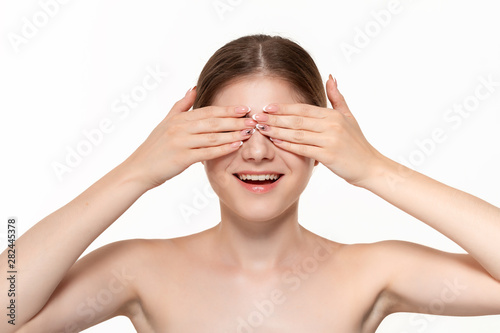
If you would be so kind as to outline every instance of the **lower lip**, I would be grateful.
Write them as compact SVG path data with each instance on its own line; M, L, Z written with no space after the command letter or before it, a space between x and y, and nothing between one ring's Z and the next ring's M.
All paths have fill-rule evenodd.
M254 193L258 194L262 194L266 193L270 191L276 187L283 177L283 175L282 175L274 182L273 183L264 185L250 184L244 182L237 177L235 176L240 184L245 188L251 192Z

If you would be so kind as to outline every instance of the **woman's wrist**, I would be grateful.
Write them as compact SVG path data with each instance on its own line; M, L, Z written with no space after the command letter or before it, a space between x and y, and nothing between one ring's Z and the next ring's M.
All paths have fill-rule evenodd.
M110 172L120 185L124 185L139 192L141 195L151 189L152 187L145 176L143 172L126 161L125 161Z
M376 156L368 164L368 172L366 177L353 185L363 188L375 193L383 191L383 188L388 188L392 190L395 190L397 186L403 182L405 178L409 176L412 172L412 170L377 152Z

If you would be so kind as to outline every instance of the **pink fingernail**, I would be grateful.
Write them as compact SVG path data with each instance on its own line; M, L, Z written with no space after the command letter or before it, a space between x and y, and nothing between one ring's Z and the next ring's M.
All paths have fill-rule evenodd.
M195 86L188 90L185 95L186 96L192 91L196 89L197 86L195 84Z
M240 142L235 142L231 144L231 147L234 148L240 147L243 143L243 141L238 141Z
M239 114L246 114L252 110L249 107L245 106L235 107L235 112Z
M263 113L257 114L257 113L253 115L252 118L257 121L261 121L264 122L269 120L269 119L268 115L267 115Z
M245 125L248 126L253 127L257 124L254 120L250 119L246 119L244 122Z
M241 134L245 136L247 136L251 135L255 132L255 128L251 128L253 129L246 129L241 131Z
M269 126L268 125L258 124L257 123L256 128L262 131L267 131L269 130Z
M279 108L278 105L274 104L269 104L264 107L263 106L263 111L266 112L274 112L278 111Z
M274 139L270 137L269 139L273 142L279 144L283 142L282 140L274 138Z

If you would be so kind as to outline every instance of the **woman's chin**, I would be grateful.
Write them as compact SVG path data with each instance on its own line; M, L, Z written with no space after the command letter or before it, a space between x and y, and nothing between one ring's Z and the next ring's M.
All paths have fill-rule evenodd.
M270 197L263 200L263 198L245 198L245 199L230 197L227 201L221 198L221 212L223 216L230 216L232 215L242 220L257 223L263 223L278 219L282 219L291 214L296 215L293 211L297 206L298 201L294 203L286 204L286 199L282 197L278 198L272 198ZM225 214L225 210L228 214Z
M275 205L273 210L269 208L274 206L262 204L264 205L255 205L250 208L246 207L238 212L238 214L242 219L250 222L261 223L267 222L275 219L279 217L283 214L283 211L278 211Z

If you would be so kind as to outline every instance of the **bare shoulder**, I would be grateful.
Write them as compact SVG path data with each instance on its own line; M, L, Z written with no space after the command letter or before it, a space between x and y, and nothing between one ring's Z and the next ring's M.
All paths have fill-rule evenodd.
M396 274L406 267L424 264L429 267L433 265L439 265L445 262L455 262L458 264L476 265L476 263L468 254L462 253L453 253L440 250L427 246L421 244L398 240L386 240L373 243L359 244L350 245L346 251L348 255L362 258L369 269L377 268L381 275Z
M388 240L372 243L347 245L344 250L344 257L346 261L355 261L359 263L358 272L365 276L365 283L378 293L374 301L370 316L377 320L395 312L419 312L425 305L426 300L437 296L431 293L438 293L449 284L453 284L456 276L465 276L473 272L481 274L482 269L474 259L469 254L452 253L443 251L423 245L406 241L394 240ZM413 291L417 291L417 296L413 295Z
M156 259L158 255L167 260L173 260L179 256L200 255L204 253L208 245L210 237L210 229L201 232L179 237L160 239L154 239L150 240L150 249L154 251L153 256Z
M180 254L195 246L202 239L201 235L202 233L179 237L162 239L131 239L114 242L102 247L102 251L109 252L115 252L124 258L122 259L133 263L142 262L143 264L157 262L161 262L161 261Z
M150 239L128 239L114 242L106 245L94 251L94 255L92 259L97 260L109 260L118 261L128 267L132 267L140 263L145 264L151 260L160 245L160 240Z
M99 272L103 279L116 278L123 284L130 287L132 292L136 293L137 286L143 279L147 277L147 272L152 270L158 263L158 250L160 242L156 240L142 239L131 239L117 241L98 248L81 259L77 263L69 275L69 279L73 276L87 275L92 272Z
M395 261L399 261L398 257L403 257L401 253L415 245L410 243L394 241L387 241L372 243L343 244L312 234L312 245L309 256L319 260L304 259L304 268L310 270L315 267L321 267L317 271L323 272L321 284L323 295L335 295L335 299L350 299L349 303L343 303L344 310L349 307L348 315L343 319L357 323L361 332L374 332L382 320L396 308L401 302L395 294L389 292L387 287L390 282L391 275L397 270ZM333 309L339 304L332 304Z
M136 310L140 302L138 290L148 271L145 267L153 265L150 254L154 252L155 242L147 240L134 239L114 242L101 247L84 256L74 264L54 291L42 309L22 327L22 332L43 332L39 328L44 327L44 332L80 331L110 318L121 315L129 315L130 310Z
M369 284L380 291L381 295L388 296L382 292L389 290L388 285L397 279L397 275L405 274L405 272L414 271L414 267L432 267L432 265L438 265L444 261L454 261L463 263L468 260L468 255L445 252L419 244L406 241L396 240L385 240L380 242L352 244L342 246L339 252L339 257L345 266L362 274Z
M180 237L161 239L132 239L117 241L106 245L96 250L87 257L81 259L96 261L112 261L121 265L129 270L135 271L139 276L141 271L145 272L150 276L151 271L162 269L166 266L170 266L176 262L184 260L186 256L203 253L202 249L207 238L204 232Z
M364 243L352 244L343 246L343 255L350 259L357 258L364 261L363 262L369 269L375 266L380 270L391 267L399 263L407 263L415 260L424 259L428 259L429 256L444 255L448 256L452 255L461 256L461 254L455 254L438 250L434 248L429 247L419 244L406 241L396 240L385 240L372 243Z
M194 267L202 261L206 261L209 255L206 250L206 245L208 240L204 231L200 233L179 237L160 239L136 239L124 241L121 247L126 248L123 252L123 258L128 264L134 266L138 276L143 281L149 281L152 287L156 281L153 276L161 276L164 282L176 275L183 274L190 268Z
M118 280L129 288L131 292L137 295L141 284L150 279L151 273L160 270L165 262L168 262L168 254L174 251L165 250L165 246L175 249L168 240L156 239L129 239L114 242L97 249L78 261L70 275L85 275L92 271L99 272L104 280L112 278Z
M352 288L353 298L362 312L359 318L361 332L374 332L385 317L394 312L403 310L401 306L402 302L400 295L393 293L389 287L394 275L402 268L404 263L411 262L425 248L413 243L392 240L369 243L345 244L339 247L335 264L336 269L332 274L340 274L335 272L341 270L341 280L346 282L346 287Z

